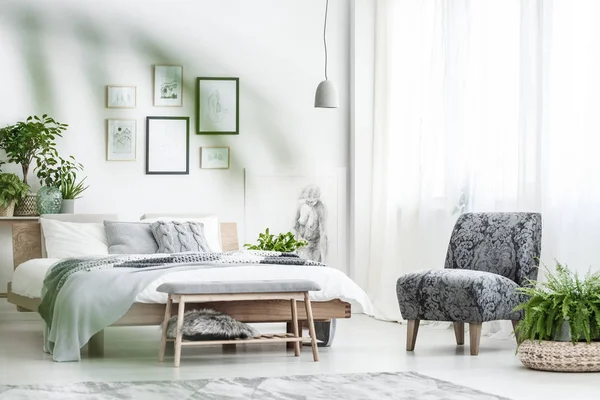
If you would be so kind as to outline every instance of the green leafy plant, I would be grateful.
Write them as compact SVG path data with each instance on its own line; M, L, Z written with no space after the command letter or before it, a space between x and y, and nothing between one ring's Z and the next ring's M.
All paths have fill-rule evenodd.
M270 232L268 227L265 232L259 234L258 243L255 245L247 244L243 245L250 250L265 250L269 251L292 252L299 248L307 245L308 243L303 240L297 241L291 232L281 233L276 236Z
M529 296L528 301L517 306L514 310L525 310L525 318L518 323L517 330L519 344L526 340L551 340L556 332L560 331L564 321L568 321L572 342L575 343L584 338L589 344L593 339L600 338L600 272L592 273L588 272L583 279L575 272L570 271L566 265L564 266L557 262L556 271L553 275L545 266L547 281L543 282L528 280L529 286L518 288L519 292Z
M64 159L58 155L56 151L50 151L39 157L37 161L36 172L37 177L43 185L56 187L60 189L62 193L63 199L75 199L80 197L81 193L89 187L85 185L85 178L77 182L77 172L83 170L82 164L76 162L72 155L68 159Z
M19 177L15 174L11 173L0 173L0 207L8 207L13 201L17 201L23 198L27 192L29 188L27 184L21 181Z
M27 185L27 179L31 163L34 159L38 159L46 154L56 154L56 145L55 141L56 137L62 137L62 132L66 129L68 125L62 124L45 114L40 117L36 116L30 116L24 121L17 122L16 124L0 129L0 148L4 149L7 155L9 162L20 164L23 172L23 182Z

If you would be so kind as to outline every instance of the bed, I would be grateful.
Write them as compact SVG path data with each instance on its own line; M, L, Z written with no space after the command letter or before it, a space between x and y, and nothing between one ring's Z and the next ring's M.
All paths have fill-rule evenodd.
M318 269L294 268L275 266L243 266L235 270L235 279L247 279L312 278L306 274L317 274L311 277L321 284L324 290L311 296L315 321L325 322L340 318L350 318L353 304L358 312L370 312L370 304L367 295L343 273L332 268L322 267ZM36 311L41 301L41 287L46 272L57 260L45 258L44 237L38 221L13 224L13 258L15 271L12 282L8 283L7 298L9 303L16 304L18 311L26 312ZM124 315L110 326L130 326L159 325L163 319L166 300L154 289L163 282L193 279L228 280L226 271L214 271L209 273L202 271L195 274L175 273L155 282L140 293L135 302ZM273 301L251 302L238 301L234 302L202 303L202 307L212 308L230 315L234 318L244 322L278 322L287 323L290 330L291 312L286 301ZM220 241L224 252L238 250L239 246L236 223L220 223ZM91 215L75 214L44 216L48 218L74 222L97 222L117 219L112 215ZM103 330L91 337L87 349L92 354L98 356L103 354ZM299 311L299 319L306 320L304 311ZM304 310L300 304L299 310Z

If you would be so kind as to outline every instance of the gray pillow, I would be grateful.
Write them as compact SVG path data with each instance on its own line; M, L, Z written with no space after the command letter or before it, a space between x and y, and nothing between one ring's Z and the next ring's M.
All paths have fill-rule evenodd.
M204 234L204 224L197 222L158 221L150 224L150 226L155 239L158 244L158 253L198 252L211 252Z
M138 222L128 222L104 221L108 245L109 254L147 254L156 253L158 249L158 245L153 235L150 224Z

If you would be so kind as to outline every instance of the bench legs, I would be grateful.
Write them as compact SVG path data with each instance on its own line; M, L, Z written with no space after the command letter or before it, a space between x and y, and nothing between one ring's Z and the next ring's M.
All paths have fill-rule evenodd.
M166 348L166 339L167 329L169 318L170 320L172 305L172 298L169 294L166 306L165 314L162 327L161 346L159 352L159 362L163 362Z
M310 335L313 355L313 360L318 363L319 359L318 350L316 336L312 311L311 303L308 294L308 292L304 292L304 299L307 317L308 326Z
M291 304L292 324L293 333L295 337L300 337L299 331L298 320L297 303L296 299L292 299L290 300ZM295 356L299 358L301 349L300 342L296 341L297 342L293 342Z
M179 368L180 362L182 338L182 328L184 316L185 304L184 296L179 296L178 308L177 329L175 343L174 366Z

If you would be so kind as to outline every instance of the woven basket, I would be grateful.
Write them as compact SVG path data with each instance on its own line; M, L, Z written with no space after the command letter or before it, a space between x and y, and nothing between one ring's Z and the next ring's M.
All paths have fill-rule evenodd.
M570 342L541 341L541 342L526 340L519 347L518 354L520 361L527 367L538 370L566 372L600 372L600 342L584 343L578 343L574 345Z
M13 216L15 207L15 201L12 201L8 206L4 207L0 207L0 217L9 217Z
M34 193L28 193L19 203L15 208L14 213L15 216L35 216L39 215L37 208L36 200L38 195Z

